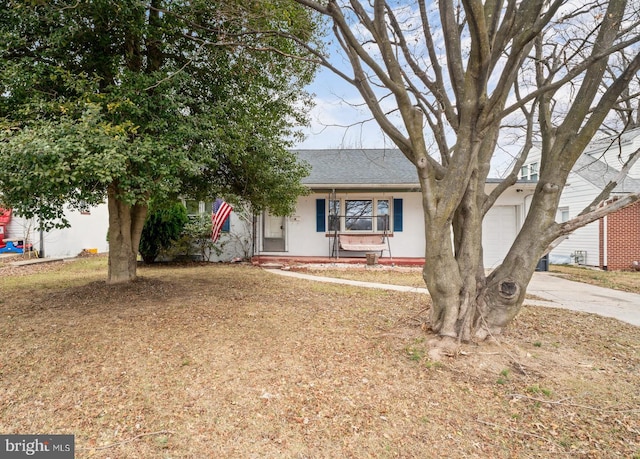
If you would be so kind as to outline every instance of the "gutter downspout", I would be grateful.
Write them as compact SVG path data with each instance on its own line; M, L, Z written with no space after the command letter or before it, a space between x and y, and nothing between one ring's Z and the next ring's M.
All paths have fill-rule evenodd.
M608 217L606 214L603 218L603 255L603 264L602 268L607 271L608 267Z

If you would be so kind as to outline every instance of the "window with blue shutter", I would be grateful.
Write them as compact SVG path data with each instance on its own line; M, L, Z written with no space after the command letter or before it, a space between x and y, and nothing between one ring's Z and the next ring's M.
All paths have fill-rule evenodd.
M316 199L316 232L326 232L326 199Z
M399 198L393 199L393 232L403 232L403 199Z

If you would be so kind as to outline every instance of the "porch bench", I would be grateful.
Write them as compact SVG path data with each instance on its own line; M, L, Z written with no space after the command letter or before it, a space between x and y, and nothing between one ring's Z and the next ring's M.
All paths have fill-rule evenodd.
M372 234L341 234L338 236L339 240L340 249L347 251L370 252L375 252L379 251L381 252L387 248L387 244L385 242L385 236Z

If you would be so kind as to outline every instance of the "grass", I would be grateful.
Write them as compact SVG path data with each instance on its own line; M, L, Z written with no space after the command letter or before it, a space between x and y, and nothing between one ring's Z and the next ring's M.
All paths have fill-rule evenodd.
M634 271L605 271L582 267L566 265L551 265L550 271L557 274L561 274L565 277L572 280L599 286L624 291L636 293L640 293L640 272Z
M208 264L163 265L139 268L140 280L125 286L105 285L106 259L99 257L73 262L18 268L0 267L0 337L0 433L72 433L76 439L76 458L168 458L437 457L465 458L632 457L640 456L640 329L611 319L558 309L526 307L498 343L462 344L458 355L434 363L425 358L430 336L425 329L425 295L350 287L281 277L251 266Z

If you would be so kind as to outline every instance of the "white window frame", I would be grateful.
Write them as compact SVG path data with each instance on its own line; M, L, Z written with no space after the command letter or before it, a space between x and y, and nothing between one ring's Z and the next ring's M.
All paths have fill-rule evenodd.
M525 180L537 181L539 172L539 164L538 161L523 165L520 170L519 178Z
M567 206L563 206L558 208L558 217L559 223L563 223L569 221L570 219L569 207Z
M376 197L361 195L355 196L346 196L328 200L327 219L327 232L332 232L336 231L331 223L331 220L334 215L333 202L339 202L338 213L338 219L339 225L337 231L339 233L379 234L385 232L385 228L378 228L378 217L385 215L388 216L386 233L393 233L393 197L389 196L380 197ZM356 229L348 229L346 226L347 219L346 212L346 201L372 201L372 214L370 217L372 221L372 225L371 229L360 230ZM387 209L387 214L383 214L378 213L380 200L388 202Z

